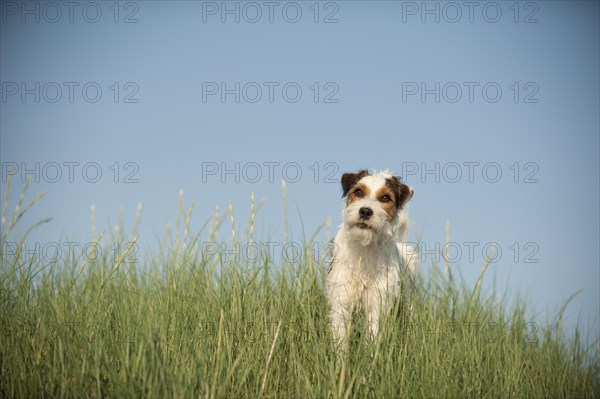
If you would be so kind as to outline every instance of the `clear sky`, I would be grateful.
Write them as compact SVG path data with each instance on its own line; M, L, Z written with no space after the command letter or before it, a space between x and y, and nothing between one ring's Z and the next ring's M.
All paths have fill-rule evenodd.
M30 236L32 249L58 240L90 241L90 206L95 203L99 228L116 224L121 207L126 228L131 226L138 201L144 203L140 242L143 250L152 252L168 221L175 221L179 189L184 190L185 203L198 200L191 226L198 231L218 203L223 211L231 200L240 229L248 219L251 193L267 201L257 220L256 233L265 239L284 239L281 179L286 178L291 237L298 240L330 217L332 235L341 221L341 173L362 168L391 169L416 191L409 207L414 228L409 238L421 237L425 269L436 259L435 249L444 246L446 219L451 222L451 268L460 270L472 286L484 262L482 251L495 241L502 255L493 263L484 289L491 289L494 274L499 291L519 292L530 301L532 321L553 317L572 292L584 290L567 308L567 326L580 320L592 337L600 337L599 180L599 3L595 1L481 2L402 2L398 1L266 2L135 1L131 2L1 2L0 67L1 92L0 138L3 181L11 164L18 167L9 203L12 210L24 181L23 169L35 171L30 196L45 189L47 195L22 222L15 237L40 218L54 218ZM229 238L229 223L223 224L222 239Z

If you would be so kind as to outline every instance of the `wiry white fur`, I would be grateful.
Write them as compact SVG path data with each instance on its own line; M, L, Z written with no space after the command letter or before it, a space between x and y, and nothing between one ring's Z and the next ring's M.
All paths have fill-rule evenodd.
M408 222L406 211L400 210L397 216L390 222L375 195L378 189L386 184L386 179L392 175L385 171L380 173L363 177L360 182L370 188L370 194L352 203L343 210L342 217L344 221L334 239L334 252L326 280L326 287L330 310L330 316L335 339L338 343L344 340L354 310L358 305L364 311L372 337L378 333L380 316L390 310L399 294L401 277L406 278L407 284L402 284L408 295L413 279L415 264L414 248L401 242L406 238ZM355 226L360 221L359 212L360 207L370 207L374 213L367 222L371 229L361 229Z

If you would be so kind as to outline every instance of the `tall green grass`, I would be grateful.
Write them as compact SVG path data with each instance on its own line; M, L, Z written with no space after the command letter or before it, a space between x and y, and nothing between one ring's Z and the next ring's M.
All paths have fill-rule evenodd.
M181 194L176 226L164 236L157 251L133 263L137 237L120 231L93 233L97 243L126 242L118 256L104 250L101 255L47 264L5 246L8 235L20 217L25 190L13 217L3 219L0 283L0 395L4 397L261 397L478 397L501 398L598 397L600 393L600 360L596 351L584 347L580 332L569 339L562 330L562 315L543 326L528 321L526 303L518 302L510 307L479 292L483 272L474 290L456 282L448 265L441 272L436 264L420 266L433 272L425 273L411 308L401 302L383 324L376 341L365 340L363 324L356 322L347 352L334 349L327 319L327 305L323 287L325 265L308 252L296 262L248 261L210 254L200 243L214 240L227 219L236 224L232 207L223 216L217 209L201 231L191 231L192 206L185 210ZM232 242L253 241L255 205L251 197L252 217L243 232L232 228ZM303 243L309 248L317 234Z

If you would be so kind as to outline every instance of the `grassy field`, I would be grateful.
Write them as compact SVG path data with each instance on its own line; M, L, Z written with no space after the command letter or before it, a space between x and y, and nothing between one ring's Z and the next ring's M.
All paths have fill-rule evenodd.
M417 297L410 312L399 302L393 315L387 318L376 341L366 341L360 320L356 321L347 352L335 351L328 325L326 300L323 288L324 262L305 255L294 262L251 261L219 256L200 243L216 241L217 230L235 214L225 211L226 220L216 212L202 232L193 233L189 227L193 208L179 207L180 228L167 233L156 254L134 255L136 246L129 244L116 257L113 251L88 252L88 256L48 263L20 252L18 247L8 245L11 230L28 207L21 200L12 218L3 210L0 286L0 397L315 397L435 397L540 398L600 396L600 362L598 350L585 347L579 331L569 339L562 330L562 312L544 326L528 321L526 303L503 304L478 291L486 264L476 286L471 290L435 265L420 265L424 270ZM94 242L101 243L136 243L135 231L128 236L121 230L116 233L99 233ZM251 243L254 224L252 219L243 232L232 231L232 242ZM309 248L314 238L302 244Z

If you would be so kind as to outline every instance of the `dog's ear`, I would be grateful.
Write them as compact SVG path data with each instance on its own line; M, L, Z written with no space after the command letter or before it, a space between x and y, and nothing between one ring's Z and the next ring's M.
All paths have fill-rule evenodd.
M402 183L400 177L393 176L387 179L388 184L394 192L396 199L395 204L398 209L402 209L407 202L411 199L414 193L414 190L406 184Z
M342 175L341 182L342 187L343 191L343 197L345 197L353 186L365 176L369 175L368 170L362 170L356 173L346 173Z

